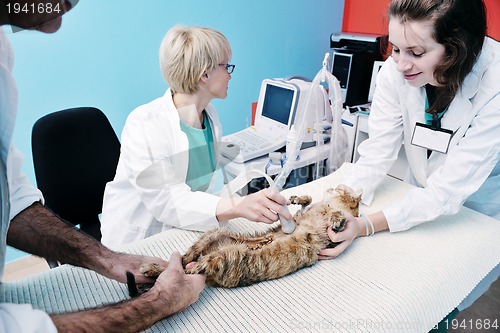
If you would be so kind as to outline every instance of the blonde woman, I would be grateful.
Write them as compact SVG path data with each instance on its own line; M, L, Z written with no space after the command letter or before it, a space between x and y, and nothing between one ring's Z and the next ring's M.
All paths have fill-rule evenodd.
M230 46L224 35L212 28L175 26L166 33L160 48L160 66L164 78L170 87L163 96L134 110L127 119L121 138L122 150L114 180L106 186L102 218L102 242L111 247L145 238L173 227L202 231L218 227L220 222L241 216L256 222L272 223L278 220L277 212L287 218L292 217L282 205L288 203L284 197L266 189L243 198L224 199L212 193L214 173L218 166L219 157L218 144L221 140L221 126L215 109L209 102L215 98L223 99L227 97L228 84L235 66L229 63L232 55ZM159 164L165 177L153 187L143 186L141 180L145 170Z

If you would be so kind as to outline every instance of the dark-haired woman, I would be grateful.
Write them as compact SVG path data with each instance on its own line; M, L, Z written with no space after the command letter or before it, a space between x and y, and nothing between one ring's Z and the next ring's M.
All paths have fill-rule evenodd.
M320 254L323 259L339 256L357 237L372 233L371 223L375 232L388 229L392 232L402 231L444 215L456 214L463 205L500 220L500 134L500 43L486 36L486 12L483 0L392 0L389 6L389 41L393 52L377 75L377 84L369 119L369 138L359 146L360 159L356 162L343 183L355 191L363 191L362 202L368 205L372 202L374 191L393 164L403 143L409 166L407 181L417 185L407 196L376 213L363 217L349 219L346 230L337 234L329 230L331 241L342 243L335 248L322 250ZM500 270L498 266L490 275L488 285L497 278Z

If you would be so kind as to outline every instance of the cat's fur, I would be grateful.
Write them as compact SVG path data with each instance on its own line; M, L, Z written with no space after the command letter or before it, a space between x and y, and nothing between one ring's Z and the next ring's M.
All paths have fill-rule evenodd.
M312 200L310 196L290 197L292 204L301 204L303 208L292 217L296 227L292 234L285 234L279 226L263 233L252 236L234 233L225 228L220 228L209 231L202 235L187 251L183 257L183 266L191 262L195 263L185 271L192 274L201 273L206 274L206 283L210 286L233 287L249 285L261 281L278 278L296 271L301 268L314 264L318 259L318 251L323 248L336 246L330 240L327 234L327 228L331 227L336 232L344 230L346 220L343 211L358 217L358 209L361 195L354 195L343 187L339 186L335 189L329 189L326 198L322 201L313 205L309 206ZM142 264L141 271L147 276L156 277L165 269L160 266L149 264ZM131 287L129 282L129 291Z

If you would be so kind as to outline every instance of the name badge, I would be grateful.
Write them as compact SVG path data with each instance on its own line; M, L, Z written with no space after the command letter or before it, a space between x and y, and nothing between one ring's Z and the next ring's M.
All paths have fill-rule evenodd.
M445 154L447 153L451 139L453 135L453 131L446 129L438 128L440 129L433 128L429 125L417 122L415 126L413 134L411 143L416 146L439 152Z

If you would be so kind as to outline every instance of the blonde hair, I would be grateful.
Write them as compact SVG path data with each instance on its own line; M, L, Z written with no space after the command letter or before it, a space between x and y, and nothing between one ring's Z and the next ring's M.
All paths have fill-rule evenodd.
M198 83L203 74L214 69L226 59L231 59L231 50L228 41L222 33L211 28L191 26L177 26L171 28L166 34L161 44L159 53L160 59L160 66L163 77L170 87L173 92L186 93L193 93L199 90Z

